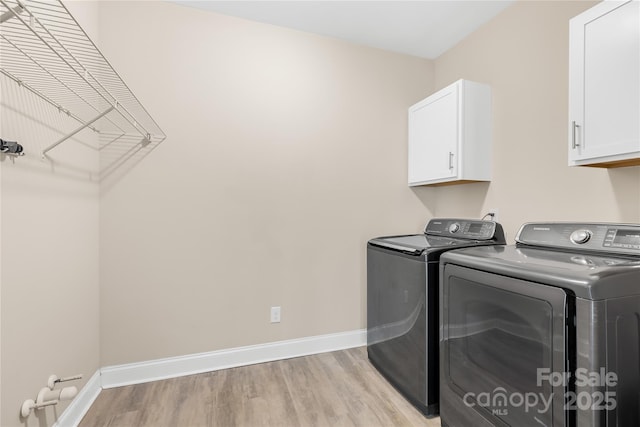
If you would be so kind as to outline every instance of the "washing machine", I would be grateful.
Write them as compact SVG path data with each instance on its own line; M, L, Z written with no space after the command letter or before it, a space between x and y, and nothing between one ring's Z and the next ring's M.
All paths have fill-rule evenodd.
M492 245L506 243L501 225L493 221L447 218L429 220L422 234L378 237L370 240L367 246L367 346L368 358L381 374L415 406L428 416L436 415L438 411L438 264L440 256L443 252L457 248Z
M640 225L603 223L528 223L521 227L514 245L469 248L446 252L440 261L440 319L441 323L440 354L440 413L443 426L454 427L512 426L517 427L615 427L640 426Z

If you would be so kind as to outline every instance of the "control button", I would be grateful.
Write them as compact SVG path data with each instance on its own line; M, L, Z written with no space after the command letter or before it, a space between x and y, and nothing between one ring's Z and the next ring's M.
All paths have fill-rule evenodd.
M448 231L451 233L455 233L460 229L460 225L458 223L454 223L449 226Z
M570 236L570 239L573 243L578 244L582 244L586 243L590 239L592 235L591 231L583 229L584 230L577 230L573 232Z

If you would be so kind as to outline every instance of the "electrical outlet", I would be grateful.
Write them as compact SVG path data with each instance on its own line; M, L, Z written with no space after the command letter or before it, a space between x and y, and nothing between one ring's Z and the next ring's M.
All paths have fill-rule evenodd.
M489 208L488 210L489 214L493 214L491 219L494 221L498 221L499 217L499 209L497 208Z
M277 306L275 307L271 307L270 318L271 323L280 323L281 319L281 307Z

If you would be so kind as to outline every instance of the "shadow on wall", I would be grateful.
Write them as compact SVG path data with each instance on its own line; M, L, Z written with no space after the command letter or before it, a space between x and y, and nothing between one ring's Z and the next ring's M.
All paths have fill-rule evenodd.
M114 134L100 134L100 175L101 191L107 191L155 149L164 140L149 140L138 135Z
M459 217L468 218L476 216L482 210L489 190L490 182L478 182L476 183L467 183L459 185L454 184L437 186L426 186L412 187L412 190L434 217ZM459 201L463 201L462 205Z
M11 140L15 140L24 147L23 156L19 157L4 154L0 154L0 162L8 162L30 172L49 175L54 174L61 178L84 181L97 181L98 177L97 165L84 161L87 157L87 153L95 153L97 147L90 137L80 134L68 139L66 147L62 147L62 152L74 154L62 156L58 153L51 152L51 156L42 154L42 150L62 137L74 123L71 119L55 110L55 114L51 107L39 105L37 109L29 97L11 96L16 94L3 90L3 99L0 105L2 112L2 137Z
M415 195L425 207L433 218L436 214L437 206L437 188L432 186L416 186L414 187L410 187L412 191Z
M46 427L52 425L59 419L62 411L59 411L57 407L53 405L52 410L52 414L47 413L50 411L41 410L34 410L31 415L36 417L38 423L38 427ZM20 417L24 422L23 427L30 427L34 424L29 422L29 417L25 418ZM53 415L50 417L47 415Z
M632 166L628 167L609 169L608 171L612 189L616 199L619 210L619 216L622 222L640 223L640 166ZM631 193L632 197L628 197Z

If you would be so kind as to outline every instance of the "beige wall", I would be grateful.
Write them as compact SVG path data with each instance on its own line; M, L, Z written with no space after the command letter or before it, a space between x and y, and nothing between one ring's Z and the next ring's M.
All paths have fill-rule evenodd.
M435 61L435 88L441 88L462 77L490 84L493 92L494 175L491 183L438 188L436 216L455 215L478 216L493 208L499 208L500 218L511 242L523 222L551 220L640 222L640 166L617 169L571 168L567 167L568 73L568 20L591 6L591 2L524 1L516 3Z
M368 49L317 36L161 3L125 4L103 3L100 16L101 46L170 137L119 182L104 187L101 202L101 324L102 364L109 365L366 327L365 242L370 236L417 231L430 216L480 216L490 208L498 208L510 240L523 222L541 220L640 221L640 171L636 168L609 170L566 167L568 44L568 20L591 5L583 2L519 2L435 61L435 72L429 61ZM460 77L490 83L494 97L494 178L491 183L409 190L406 186L406 107ZM282 324L268 324L269 306L282 305ZM153 72L139 66L141 57Z
M101 202L101 335L103 366L356 329L365 327L365 246L368 238L387 233L415 232L423 227L433 208L432 189L410 190L406 183L406 109L432 90L432 62L350 44L336 40L164 3L104 2L100 11L101 48L169 137L120 181L104 187ZM282 306L282 323L269 324L270 306Z
M98 241L99 187L97 182L88 179L88 172L97 171L99 158L96 150L89 149L81 143L95 144L95 137L83 133L50 152L51 158L43 161L39 152L78 125L41 100L2 76L0 80L0 134L3 139L18 140L24 147L26 155L17 159L0 155L0 193L1 269L0 273L1 349L1 411L0 423L3 427L51 425L67 406L67 402L31 415L26 421L19 419L19 409L24 399L35 399L39 390L46 385L49 375L67 376L82 373L86 378L73 384L80 387L99 368ZM90 18L97 9L78 3L71 6L88 30L93 31Z

